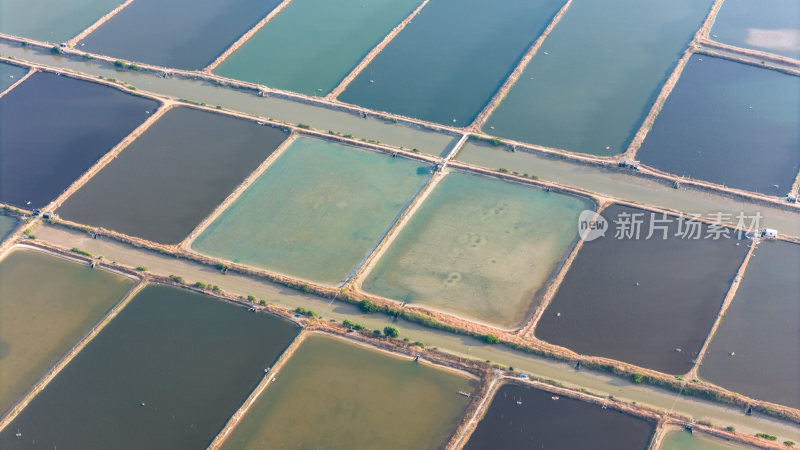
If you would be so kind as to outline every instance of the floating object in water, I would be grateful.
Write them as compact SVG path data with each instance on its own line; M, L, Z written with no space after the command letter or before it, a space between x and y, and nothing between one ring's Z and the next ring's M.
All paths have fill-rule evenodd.
M545 50L544 55L548 55L550 54L546 51Z
M555 401L559 400L559 397L557 396L552 396L551 399Z
M516 401L517 406L518 405L522 405L522 402L520 401Z
M374 80L370 79L369 81L370 83L374 83Z
M470 397L471 395L472 394L462 391L458 391L458 394L466 397Z
M606 146L605 148L606 150L610 150L611 147L610 146Z
M559 313L558 311L556 315L558 316L556 317L558 317L562 316L561 315L560 311Z
M682 349L680 348L676 348L675 351L678 352L682 352Z
M141 407L143 407L147 405L143 402L142 402L138 405Z
M15 435L17 439L20 439L22 437L22 433L18 429Z
M640 285L639 282L636 282L635 285L638 286Z
M735 355L735 352L730 352L729 356L731 356L731 357Z

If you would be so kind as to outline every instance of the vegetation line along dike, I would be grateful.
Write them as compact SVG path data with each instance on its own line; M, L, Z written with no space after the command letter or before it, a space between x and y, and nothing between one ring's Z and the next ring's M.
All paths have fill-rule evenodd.
M291 343L278 358L274 365L269 368L262 379L236 412L231 417L223 428L217 435L208 447L208 450L214 450L219 449L253 404L275 378L276 375L292 356L309 334L307 328L301 328L300 332Z
M423 2L402 21L387 35L383 39L379 44L375 46L345 78L324 98L333 102L347 87L372 61L413 19L424 7L428 4L429 0L423 0Z
M140 278L136 283L117 304L112 308L110 312L97 323L93 327L86 336L85 336L62 357L49 372L37 382L22 398L19 402L6 413L0 421L0 431L10 424L19 414L67 365L71 360L103 330L108 323L118 315L133 298L146 284ZM49 247L37 246L32 247L40 251L49 251Z
M115 8L87 28L71 39L67 41L67 46L73 47L80 41L104 24L129 5L134 1L132 0L127 0Z
M620 155L620 160L634 159L646 136L652 127L665 102L677 83L683 71L694 51L695 45L702 37L707 35L724 0L715 0L703 23L696 33L663 86L659 94L649 112L625 152Z
M175 76L190 80L202 80L228 88L253 91L261 96L268 96L344 112L417 127L430 131L443 133L455 136L469 131L463 128L456 128L396 114L376 111L334 100L273 89L266 86L236 80L198 71L187 71L143 64L131 64L126 67L136 67L136 71L149 72L166 77ZM640 176L674 183L691 185L715 193L767 204L785 209L800 210L797 205L788 203L782 198L732 188L709 182L676 176L642 166L638 171L625 171L632 176ZM481 140L491 139L502 145L539 155L543 154L561 157L571 161L607 168L616 168L621 156L593 156L481 134L473 133L475 137ZM70 69L51 67L42 64L27 62L21 63L17 60L0 56L0 61L37 68L58 73L67 73L74 77L99 82L96 78ZM117 60L103 55L83 54L71 49L58 49L59 53L83 57L89 56L93 59L113 65ZM47 43L27 40L0 32L0 39L42 47L49 48ZM395 152L406 152L400 148L379 143L373 145ZM252 114L232 113L241 117L254 118L261 120L268 120ZM295 129L300 126L271 120L269 121ZM374 144L355 139L348 140L357 145L367 145ZM323 135L322 131L303 128L310 134ZM343 141L348 141L345 137L330 133L330 138L337 136ZM188 101L196 106L206 106L202 103ZM162 94L159 98L175 99ZM128 87L132 94L133 88Z
M140 136L162 116L175 105L173 102L162 102L158 108L141 124L116 145L85 172L54 200L43 209L45 211L54 211L63 204L66 199L78 190L92 178L96 174L115 159L118 155Z
M288 6L291 0L284 0L274 8L252 28L246 32L234 43L229 47L210 64L202 70L203 72L210 73L222 63L227 58L237 50L287 6Z
M724 298L719 312L696 358L692 367L684 377L688 380L697 379L700 365L701 365L708 348L724 318L726 313L732 302L740 285L752 256L760 240L754 240L749 242L749 248Z
M230 193L226 199L215 208L210 215L203 220L182 242L178 244L178 247L188 251L196 238L215 220L237 200L246 190L254 182L272 165L297 138L297 133L293 132L249 175L232 193Z
M522 74L527 66L538 51L546 39L565 14L573 0L568 0L557 13L543 32L525 53L509 76L488 103L467 128L468 129L475 132L480 132L480 129L503 100Z
M524 338L533 339L534 330L544 312L549 306L574 261L581 249L585 241L580 236L576 236L576 241L568 256L560 268L556 276L549 281L549 285L546 290L539 303L536 307L527 323L518 331L518 335ZM596 220L601 214L604 209L612 203L604 200L598 203L592 220Z
M7 88L7 89L1 92L0 93L0 98L1 98L11 91L31 76L38 71L35 69L31 69L29 68L28 72L24 75L18 80Z

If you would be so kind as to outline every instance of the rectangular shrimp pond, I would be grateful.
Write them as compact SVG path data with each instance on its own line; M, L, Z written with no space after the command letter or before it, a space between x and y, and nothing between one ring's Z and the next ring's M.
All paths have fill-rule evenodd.
M776 54L800 60L800 3L796 0L725 0L716 17L711 32L711 38L716 41L727 44Z
M75 48L131 61L189 70L202 69L213 61L280 3L280 0L239 0L228 2L213 0L174 0L167 2L156 0L136 0L83 39Z
M693 221L613 204L601 213L609 225L604 236L584 243L535 330L536 336L548 342L566 347L580 354L607 357L672 374L683 374L689 371L714 322L733 279L745 257L748 241L738 240L735 233L715 239L708 225Z
M776 196L785 196L791 189L800 166L800 77L741 63L696 53L690 59L677 84L661 110L636 156L643 163L673 174L701 179L728 186Z
M496 448L537 449L590 449L602 450L635 449L646 450L655 430L655 423L611 409L605 409L599 405L557 395L531 387L514 384L505 384L497 390L487 411L465 446L465 450Z
M131 279L102 270L94 270L85 264L30 249L15 248L0 261L0 415L11 407L75 345L89 332L91 328L119 302L133 285Z
M575 1L548 37L514 86L483 128L489 134L582 153L613 155L624 152L659 93L663 84L701 25L713 2L709 0L609 0L605 1Z
M459 373L415 362L409 357L392 355L337 338L312 334L304 340L273 381L252 405L222 446L231 449L254 449L267 448L430 449L443 447L456 427L470 399L458 393L473 393L477 382Z
M800 353L797 348L800 341L800 284L797 278L797 273L800 266L800 245L791 243L766 241L758 245L749 263L739 288L724 318L709 347L699 371L701 377L726 388L760 400L764 400L800 409Z
M449 312L511 328L522 323L541 297L548 281L557 270L576 240L578 218L582 210L594 208L593 202L587 199L464 173L451 173L439 182L368 275L362 286L367 292L409 303L419 303Z
M191 246L198 252L327 284L336 284L343 281L376 244L430 176L431 169L413 161L350 147L324 140L300 137L281 154L252 185L197 237Z
M58 196L98 160L144 121L158 108L159 102L128 94L108 86L46 72L40 72L31 76L0 99L0 161L0 201L29 209L44 207Z
M121 4L123 0L61 0L57 1L47 0L0 0L0 32L27 38L53 43L59 43L64 42L76 36L106 14Z
M429 2L420 12L359 75L338 99L370 108L460 127L469 125L500 87L529 48L542 33L565 1L561 0L497 0L490 2L482 0L439 0Z
M373 0L366 2L362 0L294 0L226 60L213 72L219 75L311 95L325 95L332 91L387 34L417 7L421 0Z
M206 448L263 377L265 369L271 366L298 333L297 326L271 315L250 313L247 309L183 289L151 284L144 288L52 381L0 434L0 446L6 450L22 448Z
M65 219L94 226L99 226L161 243L172 244L180 242L286 139L288 133L284 130L258 125L256 122L186 107L171 109L110 163L75 193L57 211Z

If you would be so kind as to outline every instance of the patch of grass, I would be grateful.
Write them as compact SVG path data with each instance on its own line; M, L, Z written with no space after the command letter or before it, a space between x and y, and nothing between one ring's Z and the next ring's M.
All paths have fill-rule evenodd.
M70 251L74 253L78 254L91 258L93 258L93 255L90 253L86 251L80 249L76 247L73 247Z
M765 433L763 433L759 432L761 433L756 433L755 436L761 438L772 441L776 441L777 439L777 437L776 436Z
M144 266L138 266L137 265L136 270L142 272L146 272L148 269Z

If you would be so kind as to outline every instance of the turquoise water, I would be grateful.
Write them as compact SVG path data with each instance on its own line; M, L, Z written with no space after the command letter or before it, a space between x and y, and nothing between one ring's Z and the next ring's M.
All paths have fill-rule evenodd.
M326 95L398 24L415 9L422 0L337 0L294 0L234 53L227 58L214 72L219 75L311 95Z
M199 252L324 283L335 284L343 280L364 257L429 176L429 170L414 162L347 147L332 142L300 137L225 211L196 239L192 247Z
M125 0L61 0L57 1L49 0L0 0L0 32L52 43L58 43L66 41L74 37L123 2Z
M733 443L696 432L692 433L682 430L673 430L665 434L658 450L732 450L749 448L745 446Z
M371 108L449 125L464 126L471 122L505 80L521 57L539 36L565 1L561 0L494 0L435 0L430 2L398 36L372 61L339 98L343 101Z
M508 138L576 152L600 155L614 155L624 151L652 105L662 86L710 9L711 0L609 0L605 1L575 1L549 36L517 82L483 128L485 132Z
M29 71L25 68L10 64L0 63L0 94L24 76Z
M578 216L583 209L594 209L589 200L463 173L452 173L440 182L382 257L363 283L364 289L375 294L403 301L422 304L510 328L524 321L528 311L535 306L542 294L546 283L571 247L577 235Z
M800 3L796 0L725 0L715 19L711 32L711 38L719 42L742 47L774 53L796 59L800 59Z

